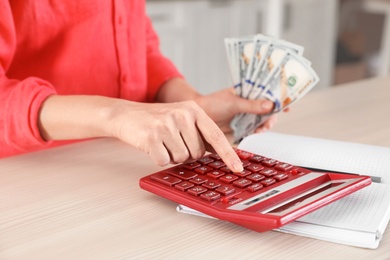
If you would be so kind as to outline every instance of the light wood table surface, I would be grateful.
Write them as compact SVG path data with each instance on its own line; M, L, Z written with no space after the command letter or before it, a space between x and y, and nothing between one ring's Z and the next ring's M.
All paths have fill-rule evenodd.
M191 259L370 259L390 259L390 232L388 228L378 249L374 250L358 248L276 232L259 233L225 222L178 213L175 209L176 204L140 189L137 182L141 177L161 169L142 153L118 141L110 139L98 139L0 160L0 259ZM284 133L385 146L390 148L390 78L378 78L311 92L296 104L291 111L280 116L279 122L273 131Z

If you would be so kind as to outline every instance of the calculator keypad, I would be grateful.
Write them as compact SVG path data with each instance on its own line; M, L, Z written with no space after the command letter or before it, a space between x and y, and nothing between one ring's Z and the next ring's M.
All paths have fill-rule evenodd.
M244 170L242 172L234 173L228 168L217 154L209 154L201 158L194 162L181 164L150 176L152 180L174 189L201 199L206 202L214 202L219 201L227 203L236 195L244 192L249 193L253 193L280 182L287 180L299 172L298 168L286 163L247 152L237 149L236 152L241 159L243 163Z

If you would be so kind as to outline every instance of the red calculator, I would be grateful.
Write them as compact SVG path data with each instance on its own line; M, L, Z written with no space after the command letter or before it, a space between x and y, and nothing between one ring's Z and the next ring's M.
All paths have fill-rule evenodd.
M243 162L244 170L238 173L231 172L217 154L208 154L194 162L182 164L151 174L140 179L140 187L148 191L218 219L228 221L247 228L260 232L266 231L281 227L317 209L371 184L370 177L357 175L327 172L317 172L256 154L237 149L236 152Z

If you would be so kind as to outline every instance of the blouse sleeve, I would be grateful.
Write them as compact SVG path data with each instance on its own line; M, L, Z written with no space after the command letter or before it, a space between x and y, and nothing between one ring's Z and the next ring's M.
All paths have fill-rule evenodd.
M162 54L159 48L159 39L155 31L149 18L146 17L147 57L147 71L148 87L149 89L147 99L151 102L155 100L155 96L162 85L168 80L177 77L183 78L182 74L178 71L173 63L167 58Z
M41 79L32 77L21 80L12 79L7 76L7 71L10 66L15 53L16 45L15 26L14 26L12 13L8 1L1 0L0 3L0 93L0 102L1 106L0 113L0 139L1 153L6 153L6 150L21 151L30 150L47 144L40 135L38 127L38 118L39 110L43 101L50 95L55 94L55 91L52 85Z

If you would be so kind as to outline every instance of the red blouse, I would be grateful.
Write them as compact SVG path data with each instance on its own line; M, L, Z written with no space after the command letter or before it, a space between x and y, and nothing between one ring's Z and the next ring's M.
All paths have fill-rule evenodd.
M42 102L50 95L85 94L115 97L136 101L152 102L160 86L167 80L180 75L172 63L161 54L158 47L159 41L145 12L145 0L55 0L51 1L39 0L0 0L0 157L8 156L58 145L58 142L45 142L40 135L37 123L38 112Z

